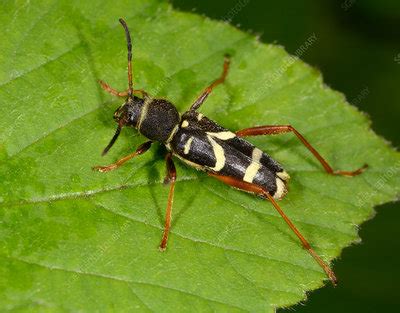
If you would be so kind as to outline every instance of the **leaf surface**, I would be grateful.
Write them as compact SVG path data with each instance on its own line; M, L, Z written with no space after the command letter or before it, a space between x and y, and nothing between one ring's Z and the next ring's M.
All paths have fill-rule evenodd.
M146 140L134 130L126 129L107 157L101 159L100 152L110 139L116 126L111 113L123 102L103 92L96 81L101 78L120 91L126 88L126 50L124 34L117 20L121 16L125 17L132 33L134 48L134 83L154 96L168 98L183 113L207 84L220 74L224 53L232 54L232 66L226 83L216 89L201 109L204 114L233 130L264 124L293 124L335 168L352 170L367 162L371 167L362 175L354 178L332 177L323 172L320 165L292 134L249 139L282 163L291 176L290 192L280 205L327 262L339 256L341 249L358 240L357 226L373 215L373 206L394 200L399 193L400 156L370 130L368 118L346 103L344 96L325 86L318 71L297 60L293 63L282 47L258 42L254 37L225 24L192 14L178 12L162 1L97 1L93 4L77 1L49 1L4 2L0 6L0 17L6 27L0 34L2 49L0 57L0 278L0 305L2 311L172 311L258 311L273 312L275 308L293 304L305 298L305 292L322 286L325 274L307 253L270 204L256 197L232 189L176 161L178 175L169 248L164 254L157 249L162 233L168 189L163 186L165 148L157 146L113 173L104 174L91 172L92 165L110 163L129 153Z

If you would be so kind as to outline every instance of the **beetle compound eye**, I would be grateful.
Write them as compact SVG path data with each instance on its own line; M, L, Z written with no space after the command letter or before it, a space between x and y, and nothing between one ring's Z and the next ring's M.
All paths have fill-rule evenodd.
M118 122L124 119L124 118L127 114L127 111L126 106L124 103L123 105L116 109L113 116L114 120Z
M117 121L120 119L120 109L118 109L114 112L113 117L116 122Z

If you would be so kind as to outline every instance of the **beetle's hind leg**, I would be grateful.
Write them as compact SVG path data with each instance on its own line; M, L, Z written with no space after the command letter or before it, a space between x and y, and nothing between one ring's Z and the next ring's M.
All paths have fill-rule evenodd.
M264 126L259 126L245 129L237 131L236 135L240 137L252 136L267 135L272 135L293 132L297 137L310 152L314 155L324 168L326 172L333 175L350 176L356 176L362 173L368 167L367 163L360 168L354 171L348 171L334 170L329 164L318 152L293 126L289 125L266 125Z
M165 251L167 245L169 233L171 222L172 209L174 193L176 177L176 171L175 166L172 159L172 153L168 153L166 156L166 162L167 172L166 176L164 180L164 184L169 184L170 186L169 194L168 199L166 211L165 224L164 230L161 242L159 248L161 251Z
M215 87L224 82L229 70L230 60L230 56L226 54L224 62L223 69L221 76L217 79L205 89L202 93L192 105L190 109L192 111L197 110L203 103L204 102Z
M301 242L303 246L321 267L334 285L336 285L337 281L336 277L333 271L328 264L324 262L321 258L313 249L308 242L283 211L278 204L270 194L267 190L260 186L255 184L246 182L233 177L216 174L212 173L208 173L208 175L212 176L226 184L238 189L252 193L266 198L270 201L281 216L298 238Z

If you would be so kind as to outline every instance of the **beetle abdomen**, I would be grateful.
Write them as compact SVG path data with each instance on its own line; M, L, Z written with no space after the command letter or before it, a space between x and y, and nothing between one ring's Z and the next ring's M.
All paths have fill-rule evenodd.
M182 116L181 126L170 142L169 147L175 154L190 165L206 171L210 171L221 175L233 177L247 182L256 184L261 186L268 190L275 198L281 199L287 193L286 184L289 177L280 165L268 155L244 139L237 137L234 133L229 131L203 116L199 113L195 112L196 116L189 116L186 114Z

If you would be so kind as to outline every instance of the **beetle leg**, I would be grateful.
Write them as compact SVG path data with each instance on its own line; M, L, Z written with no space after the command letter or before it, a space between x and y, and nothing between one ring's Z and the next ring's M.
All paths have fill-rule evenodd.
M198 109L203 103L204 102L215 87L224 82L226 77L228 73L230 62L230 57L229 55L225 55L224 65L223 66L223 70L221 76L217 79L202 92L202 93L192 105L189 111L193 111Z
M333 271L328 264L324 262L321 258L312 248L308 242L283 211L278 204L270 194L267 190L258 185L246 182L229 176L225 176L213 173L209 173L207 174L235 188L250 192L268 199L284 220L299 239L304 247L316 261L321 267L325 272L333 284L336 285L337 281L336 277Z
M355 176L361 174L369 165L365 164L360 168L354 171L348 171L334 170L328 163L317 151L293 126L289 125L266 125L264 126L259 126L245 129L237 131L236 135L240 137L253 136L283 134L281 133L293 132L303 144L318 160L324 168L327 173L334 175L351 176Z
M107 92L115 96L120 97L127 97L128 95L128 90L121 92L118 91L109 86L108 84L101 80L98 81L103 90L104 89Z
M135 157L144 153L151 147L152 141L147 141L139 146L136 150L136 151L122 158L116 162L107 166L95 166L91 169L101 172L108 172L112 170L116 169L126 162L134 157Z
M176 169L172 159L172 153L168 153L166 156L166 160L167 174L164 180L164 184L170 184L170 188L169 193L167 205L166 212L165 226L161 242L159 248L161 251L165 251L167 244L168 238L171 222L172 208L173 202L174 192L176 177Z
M120 97L127 97L129 93L129 90L124 91L120 92L114 89L105 82L101 80L98 81L101 87L107 92L115 96ZM148 95L144 90L140 89L134 89L133 92L135 94L139 94L143 96L141 97L147 97Z
M135 94L139 94L144 98L150 97L149 96L147 92L146 92L142 89L134 89L133 92Z

